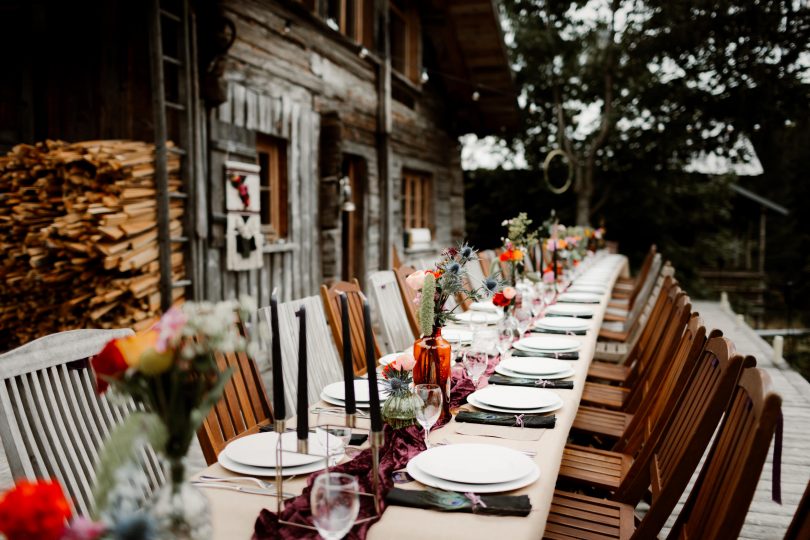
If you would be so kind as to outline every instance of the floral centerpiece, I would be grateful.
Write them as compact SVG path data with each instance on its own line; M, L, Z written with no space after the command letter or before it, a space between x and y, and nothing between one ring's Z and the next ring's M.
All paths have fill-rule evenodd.
M209 526L205 498L185 481L184 459L197 432L213 406L218 402L231 375L231 368L221 371L217 364L216 355L244 349L246 344L237 327L237 309L246 317L255 307L248 298L240 303L233 302L209 303L185 303L182 307L169 309L153 328L141 334L112 340L91 361L96 376L98 392L105 393L110 387L116 393L132 398L144 406L145 412L133 414L111 435L101 459L95 492L97 506L102 512L109 502L111 492L119 481L120 470L124 469L132 458L132 449L144 438L168 460L170 483L156 499L153 512L163 533L178 538L206 537Z
M443 391L443 409L441 419L449 416L450 365L451 349L450 345L441 335L441 329L449 321L455 320L453 314L460 304L468 300L477 301L490 296L500 290L501 282L494 277L489 277L477 288L471 287L465 266L470 262L478 264L477 251L465 243L457 247L452 247L443 251L441 260L430 270L414 272L405 279L408 285L419 292L417 299L418 305L418 320L422 336L414 345L414 355L416 362L413 372L414 384L437 384ZM448 301L452 296L457 301L453 307L448 307Z
M412 353L407 352L397 358L383 368L381 386L388 396L382 408L383 420L395 429L407 427L416 423L416 411L420 404L419 398L412 393L410 386L413 379L412 374L416 361Z
M507 236L502 238L503 250L499 257L500 261L507 264L509 268L508 277L512 286L516 285L519 279L525 276L525 259L538 240L538 230L530 230L533 220L529 219L525 212L521 212L514 218L503 221L502 225L508 228Z

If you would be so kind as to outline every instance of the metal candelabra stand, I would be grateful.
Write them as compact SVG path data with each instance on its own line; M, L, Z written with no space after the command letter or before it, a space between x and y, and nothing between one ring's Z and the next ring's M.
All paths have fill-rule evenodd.
M372 493L356 492L360 497L373 497L375 513L371 516L355 520L355 525L377 519L381 514L381 510L379 494L379 469L380 463L379 452L384 440L383 432L377 432L356 427L356 414L345 414L345 425L340 426L329 424L320 427L326 428L327 437L325 447L326 470L330 467L330 454L329 433L331 427L345 427L367 431L372 455ZM280 518L285 500L283 486L284 480L283 476L282 453L294 453L308 455L316 455L320 457L320 454L310 454L308 446L308 440L298 440L298 445L296 451L284 450L282 446L282 436L286 429L286 421L282 419L274 421L274 431L278 434L276 448L275 477L277 508L277 514ZM278 523L283 526L287 526L314 530L318 529L310 524L279 519Z

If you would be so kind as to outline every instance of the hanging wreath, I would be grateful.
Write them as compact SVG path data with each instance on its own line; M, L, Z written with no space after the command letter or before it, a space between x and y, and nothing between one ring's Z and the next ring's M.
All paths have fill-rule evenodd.
M573 170L571 157L564 151L560 149L556 149L549 152L544 161L543 168L544 179L549 190L555 194L561 194L567 191L570 187L573 181ZM549 170L552 160L558 156L566 160L568 172L567 177L563 185L559 187L552 186L549 176Z
M232 173L229 178L230 183L237 191L241 201L246 211L250 206L250 197L247 182L246 184L247 175Z

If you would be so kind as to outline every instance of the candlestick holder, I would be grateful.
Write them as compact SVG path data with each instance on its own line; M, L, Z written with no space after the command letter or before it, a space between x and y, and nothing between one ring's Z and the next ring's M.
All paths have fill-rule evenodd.
M329 440L331 428L350 428L368 432L368 438L372 455L372 493L357 491L357 495L361 497L372 497L374 505L374 514L368 517L354 520L355 525L375 520L381 516L381 502L379 494L380 481L379 474L380 459L379 452L384 440L384 432L375 432L365 428L356 428L356 414L347 414L345 418L345 425L327 424L318 427L325 428L326 434L325 457L318 454L311 454L305 443L302 451L301 442L308 442L299 440L296 453L282 448L282 435L285 431L284 420L276 420L274 426L276 431L279 435L277 439L276 450L275 478L277 506L276 513L280 517L285 499L283 486L284 482L282 460L282 453L294 453L324 457L326 464L326 472L331 466L331 445ZM308 523L278 519L279 525L318 531L316 527Z

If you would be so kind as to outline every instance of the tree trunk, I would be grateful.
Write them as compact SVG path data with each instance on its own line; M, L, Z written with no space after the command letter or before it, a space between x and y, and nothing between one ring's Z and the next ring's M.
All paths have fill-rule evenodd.
M577 196L576 209L576 224L579 226L590 226L590 216L591 200L593 193L593 174L592 165L586 166L580 165L576 167L576 176L575 191Z

